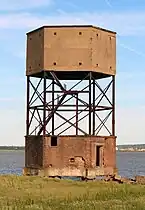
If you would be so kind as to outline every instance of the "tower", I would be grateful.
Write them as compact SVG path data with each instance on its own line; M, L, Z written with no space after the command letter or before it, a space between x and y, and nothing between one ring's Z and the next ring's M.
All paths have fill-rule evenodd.
M48 176L82 176L93 177L100 175L114 174L116 167L116 147L115 124L115 86L116 64L116 33L105 29L89 25L71 26L44 26L27 33L27 57L26 66L27 88L27 106L25 148L25 174L44 174ZM110 125L106 123L110 116ZM98 115L103 112L103 119ZM107 85L103 87L106 79ZM100 132L105 129L102 134ZM109 91L109 97L107 94Z

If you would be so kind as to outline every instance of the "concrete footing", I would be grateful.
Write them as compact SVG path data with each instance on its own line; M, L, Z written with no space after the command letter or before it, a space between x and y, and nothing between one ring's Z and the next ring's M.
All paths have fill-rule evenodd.
M64 176L71 177L81 177L94 178L98 176L105 176L108 172L108 176L114 174L114 175L117 174L117 170L116 169L108 168L99 168L99 167L95 169L88 169L84 168L80 169L79 167L79 169L68 167L60 169L56 168L43 168L45 169L39 168L29 168L25 167L23 170L23 175L29 175L31 176L35 175L39 176L62 177L66 177Z

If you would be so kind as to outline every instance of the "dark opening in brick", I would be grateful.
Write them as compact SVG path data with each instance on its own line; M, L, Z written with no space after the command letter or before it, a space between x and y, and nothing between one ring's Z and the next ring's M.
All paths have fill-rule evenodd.
M52 136L51 139L51 146L57 146L57 136Z
M54 31L54 35L57 35L56 31L55 33Z
M80 67L82 64L80 61L79 63Z
M75 162L75 159L74 158L70 158L70 162Z
M79 35L82 35L82 32L79 32Z
M56 65L56 62L54 62L53 65Z
M96 166L100 166L100 152L101 146L96 146Z

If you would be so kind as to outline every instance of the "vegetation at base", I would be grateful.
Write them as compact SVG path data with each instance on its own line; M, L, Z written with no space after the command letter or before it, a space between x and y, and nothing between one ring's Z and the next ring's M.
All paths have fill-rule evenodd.
M83 182L77 181L52 179L37 177L11 176L12 175L5 176L0 176L0 209L28 209L35 210L39 209L48 210L95 210L116 210L141 210L145 209L145 186L141 185L137 185L110 183L105 183L102 181L96 181Z

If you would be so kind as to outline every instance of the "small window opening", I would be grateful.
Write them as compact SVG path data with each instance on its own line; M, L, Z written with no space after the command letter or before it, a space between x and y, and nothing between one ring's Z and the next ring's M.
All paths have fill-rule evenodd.
M98 67L98 64L95 65Z
M98 38L98 33L96 35Z
M51 146L57 146L57 136L52 136L51 139Z
M79 35L82 35L82 32L79 32Z
M110 66L110 69L112 69L112 66Z
M56 65L56 62L54 62L53 65Z
M75 159L74 158L70 158L70 162L75 162Z
M55 33L54 31L54 35L57 35L56 31Z
M82 64L80 61L79 63L80 67Z
M101 146L96 146L96 166L100 166L100 157L101 153L100 155Z

